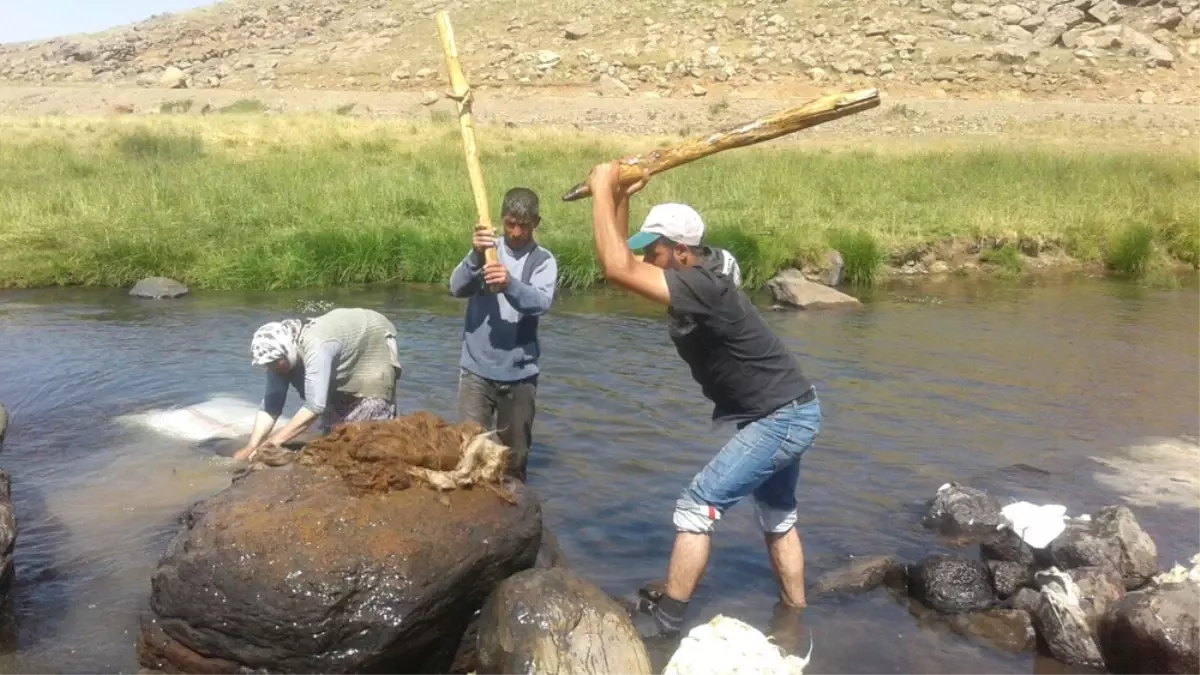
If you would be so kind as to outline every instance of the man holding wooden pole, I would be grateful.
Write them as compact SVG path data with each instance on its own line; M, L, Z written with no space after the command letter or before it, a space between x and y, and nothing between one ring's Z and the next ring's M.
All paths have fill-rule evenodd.
M799 364L729 277L718 272L704 257L704 224L696 212L684 204L659 204L650 211L640 233L628 237L629 198L649 181L648 171L634 185L624 186L618 161L594 166L587 182L592 198L594 246L606 280L667 307L670 337L707 398L714 402L713 420L736 423L739 431L694 478L677 499L673 519L677 532L664 587L658 595L645 590L635 620L643 637L674 637L679 633L689 601L704 572L710 554L712 529L725 511L747 497L752 497L780 594L775 621L781 620L780 610L791 617L789 633L805 642L799 625L805 600L802 545L795 528L797 513L796 491L801 459L818 435L822 415L815 389L802 372ZM645 251L640 261L630 249Z

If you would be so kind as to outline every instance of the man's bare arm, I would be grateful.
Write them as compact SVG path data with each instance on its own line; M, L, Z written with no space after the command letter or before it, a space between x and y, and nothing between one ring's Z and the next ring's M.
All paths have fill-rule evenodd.
M648 176L627 189L621 187L616 181L618 164L614 161L594 167L589 177L589 184L592 189L593 228L594 244L601 267L608 281L665 306L671 303L664 270L636 258L626 244L628 237L628 209L630 196L640 190L648 180Z

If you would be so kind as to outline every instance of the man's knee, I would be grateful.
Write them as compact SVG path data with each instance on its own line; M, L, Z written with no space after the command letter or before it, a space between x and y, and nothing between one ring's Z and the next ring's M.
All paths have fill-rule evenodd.
M759 527L765 533L782 534L794 527L798 514L796 506L770 506L755 498L754 504Z
M673 521L677 531L698 534L712 533L716 521L721 518L721 511L714 506L697 499L685 492L677 501L673 517Z

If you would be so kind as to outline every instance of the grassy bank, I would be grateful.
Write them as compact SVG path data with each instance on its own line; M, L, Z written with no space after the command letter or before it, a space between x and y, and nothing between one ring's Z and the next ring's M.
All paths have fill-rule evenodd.
M0 120L0 287L66 284L125 285L149 275L171 276L201 289L263 289L314 287L388 280L443 283L467 249L475 213L454 119L421 126L402 122L374 123L341 118L289 118L234 114L196 117ZM1082 261L1106 264L1116 272L1138 277L1169 260L1195 262L1199 256L1197 192L1200 175L1195 152L1169 156L1110 151L1073 152L1005 146L903 149L863 141L858 150L767 147L734 151L665 173L635 201L633 229L654 201L686 200L705 216L713 242L736 253L749 286L758 287L781 267L812 259L832 244L841 249L853 280L870 284L893 252L911 251L945 238L990 242L1010 264L1017 241L1034 239ZM544 224L538 238L559 257L561 285L578 289L600 280L591 244L590 202L562 203L559 197L597 162L665 139L593 139L556 133L484 127L478 132L491 203L496 210L504 190L517 184L532 187L542 195Z

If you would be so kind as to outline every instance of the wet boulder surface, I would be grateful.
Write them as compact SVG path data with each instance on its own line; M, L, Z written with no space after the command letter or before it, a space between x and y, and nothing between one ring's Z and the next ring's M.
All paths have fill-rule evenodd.
M942 614L961 614L989 609L994 603L990 574L986 565L981 561L951 554L934 554L911 566L908 575L908 591L910 596Z
M133 297L156 299L169 299L181 297L188 294L189 290L187 286L178 281L165 277L149 277L139 281L129 290L129 295Z
M1115 673L1200 673L1200 584L1190 580L1159 585L1155 584L1128 594L1112 605L1099 624L1100 643L1108 670Z
M646 649L624 608L615 600L565 567L551 567L523 571L502 582L489 598L480 613L478 647L478 673L538 673L544 675L597 675L613 673L648 675L653 672Z
M942 486L927 504L927 512L923 519L925 527L932 529L947 537L964 537L984 536L994 533L1000 525L1007 522L1001 512L1001 505L997 499L981 490L952 482Z
M138 660L147 671L191 673L276 672L447 672L471 619L495 587L506 578L536 564L541 536L541 508L534 494L518 483L480 484L443 491L432 489L397 467L397 458L407 458L415 469L454 467L454 440L469 435L425 419L424 442L415 441L402 424L380 423L410 450L388 450L384 434L375 434L373 442L357 446L344 435L326 443L316 461L300 458L286 465L249 471L239 476L227 490L194 506L184 517L184 528L169 545L152 578L150 605L138 642ZM427 435L444 434L442 445Z

